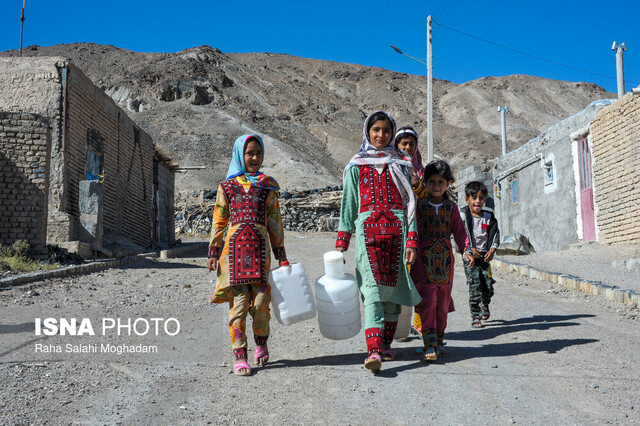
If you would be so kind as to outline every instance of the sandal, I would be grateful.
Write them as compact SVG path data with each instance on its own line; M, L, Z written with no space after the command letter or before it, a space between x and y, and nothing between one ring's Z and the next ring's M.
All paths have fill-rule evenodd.
M422 337L422 333L421 329L417 328L416 326L412 324L411 327L411 331L410 329L411 334L414 334L419 336Z
M482 320L486 320L490 318L490 314L489 307L488 305L482 305L481 308L481 318Z
M251 368L247 362L246 359L239 359L241 360L237 360L234 364L234 374L240 376L248 376L252 375Z
M384 348L383 347L381 360L384 361L393 361L395 358L396 353L394 349L390 348Z
M423 357L424 361L431 362L436 361L438 356L434 347L425 347L424 349L424 353Z
M480 318L473 318L472 320L472 324L471 324L473 328L483 328L483 325Z
M382 359L381 358L380 354L378 352L374 352L367 358L366 359L364 363L364 366L374 374L380 372L381 364Z
M269 354L268 349L266 345L262 346L257 346L255 351L254 360L257 366L265 366L267 363L269 359Z

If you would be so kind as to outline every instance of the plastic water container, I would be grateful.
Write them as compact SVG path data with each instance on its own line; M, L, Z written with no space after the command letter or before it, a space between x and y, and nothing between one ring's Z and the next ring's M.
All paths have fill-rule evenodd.
M286 326L315 317L316 313L316 307L311 287L306 270L301 263L295 263L288 265L279 267L270 271L269 276L269 280L271 287L271 299L272 310L277 321Z
M319 328L322 335L330 339L338 340L347 339L355 336L360 332L361 326L360 304L359 299L360 295L355 276L344 273L343 253L336 251L324 253L325 274L318 279L315 284L315 290Z
M411 328L411 322L413 315L413 307L403 305L400 313L398 319L397 327L396 331L394 335L394 339L398 339L406 337L410 334Z

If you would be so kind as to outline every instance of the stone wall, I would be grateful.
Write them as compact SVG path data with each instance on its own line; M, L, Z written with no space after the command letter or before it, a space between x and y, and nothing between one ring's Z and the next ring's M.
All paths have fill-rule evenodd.
M638 217L638 207L640 203L640 96L629 93L613 104L601 110L591 124L590 136L592 143L593 167L594 200L596 207L596 221L598 233L598 241L605 244L640 243L640 221Z
M65 179L65 173L63 149L63 83L64 71L68 61L61 57L35 58L25 58L8 57L0 59L0 111L10 111L28 113L33 113L48 119L51 136L51 151L49 169L48 220L47 231L56 229L59 234L52 240L57 241L67 240L71 231L69 217L64 211L66 194L64 185Z
M493 175L498 185L495 202L495 212L502 236L519 233L528 238L536 251L550 251L567 249L569 245L579 241L578 228L576 189L576 183L574 171L575 160L573 156L571 134L577 130L587 126L599 110L612 103L608 100L594 102L583 110L550 127L537 137L517 149L495 159L494 164Z
M49 158L51 143L51 135L47 119L33 114L0 112L0 244L10 244L17 240L26 240L35 252L43 250L46 244L45 232L46 228Z
M294 194L295 199L288 193L280 194L279 204L284 229L288 231L308 232L323 231L337 231L339 223L340 209L342 191L313 190L313 195L308 192ZM185 191L177 195L175 206L175 234L209 234L211 230L213 209L215 202L215 191Z

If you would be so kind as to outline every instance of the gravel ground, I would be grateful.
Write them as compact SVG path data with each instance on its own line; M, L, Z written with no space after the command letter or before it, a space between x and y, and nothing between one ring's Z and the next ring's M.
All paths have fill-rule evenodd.
M520 263L551 272L562 273L575 276L593 281L599 281L604 284L617 286L622 289L628 289L640 294L640 245L628 245L602 246L597 244L591 245L587 244L579 248L555 252L537 253L521 256L501 256L497 258L511 262ZM624 262L634 261L633 268L628 269Z
M227 306L208 304L214 275L206 271L204 256L163 260L151 259L89 275L49 280L0 292L0 424L369 424L373 423L404 424L615 424L640 422L639 327L638 310L500 270L490 319L482 330L471 329L463 271L457 267L453 293L457 311L450 314L446 338L450 355L431 364L420 362L421 341L396 342L397 360L384 364L381 374L373 375L363 368L365 353L364 331L353 339L334 341L321 337L315 319L285 327L273 321L270 343L271 361L265 368L254 368L253 377L233 376L230 345L226 329ZM321 254L332 247L334 233L303 234L287 233L287 249L291 261L303 261L312 280L322 274ZM100 332L101 321L105 319L176 318L181 328L175 336L151 332L144 336ZM34 331L35 318L89 318L97 335L37 335ZM65 345L74 347L98 345L157 346L158 353L64 353ZM36 353L37 344L63 347L63 353ZM353 251L347 253L347 268L353 268Z

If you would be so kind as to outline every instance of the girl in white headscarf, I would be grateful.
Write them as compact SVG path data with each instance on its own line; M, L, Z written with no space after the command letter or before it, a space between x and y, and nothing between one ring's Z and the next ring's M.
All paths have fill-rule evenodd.
M417 243L415 216L416 201L411 186L412 161L404 152L395 148L391 142L395 132L395 122L392 116L383 111L376 111L367 117L364 124L362 145L358 153L350 160L345 169L340 224L335 249L343 252L348 249L352 233L356 232L356 274L365 309L365 332L368 354L364 366L375 374L380 370L382 361L394 360L395 352L390 347L396 328L401 305L415 306L421 299L407 270L407 265L415 262Z

